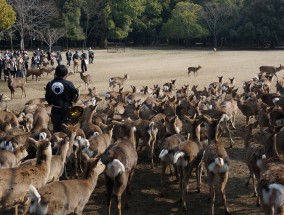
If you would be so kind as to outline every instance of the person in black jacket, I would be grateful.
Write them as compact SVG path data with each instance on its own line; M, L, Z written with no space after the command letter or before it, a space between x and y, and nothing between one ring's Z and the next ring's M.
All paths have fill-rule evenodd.
M51 114L51 120L53 124L53 132L58 132L62 131L62 125L63 123L67 123L68 117L68 111L69 111L74 101L75 103L79 96L79 91L75 87L71 81L66 80L67 74L68 74L68 70L66 66L64 65L60 65L56 67L55 72L55 76L53 80L47 83L46 87L46 91L45 98L49 105L52 105Z
M81 68L82 72L86 72L87 70L87 54L83 51L85 50L82 50L81 61Z
M71 66L72 54L68 48L68 52L67 50L66 54L67 66Z

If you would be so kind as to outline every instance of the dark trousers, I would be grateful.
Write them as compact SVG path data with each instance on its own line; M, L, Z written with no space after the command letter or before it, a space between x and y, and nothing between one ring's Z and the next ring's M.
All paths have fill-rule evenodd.
M89 56L89 64L92 64L93 62L94 57Z
M51 119L53 126L53 132L61 132L63 131L62 126L62 124L66 124L68 120L67 117L69 109L70 108L60 108L52 107L51 114Z
M82 72L88 71L87 70L87 66L84 59L83 61L82 59L81 64L81 68Z

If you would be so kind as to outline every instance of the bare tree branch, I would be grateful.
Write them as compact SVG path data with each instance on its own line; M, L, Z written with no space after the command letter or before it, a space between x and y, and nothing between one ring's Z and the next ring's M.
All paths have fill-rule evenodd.
M17 18L16 22L13 26L13 28L17 30L19 32L21 39L21 49L24 49L24 41L25 35L29 33L27 32L32 32L35 30L44 28L49 27L49 25L50 21L54 18L57 13L56 8L53 4L53 3L49 1L37 0L8 0L8 1L12 6L16 12L17 14Z
M59 39L65 35L67 31L63 28L46 28L41 30L36 30L35 33L39 36L40 40L45 42L49 47L50 49L58 40Z
M206 5L205 3L203 17L206 22L208 27L212 34L214 38L214 44L216 48L217 46L217 42L218 36L225 28L228 21L232 14L232 10L231 9L228 5L224 4L216 3L207 3Z

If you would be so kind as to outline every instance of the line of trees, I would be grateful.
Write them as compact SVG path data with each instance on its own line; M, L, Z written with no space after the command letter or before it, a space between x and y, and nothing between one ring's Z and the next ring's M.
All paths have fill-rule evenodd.
M245 44L262 47L266 46L274 47L284 40L284 0L179 0L0 0L0 39L12 42L18 41L22 50L27 46L31 46L33 41L41 41L42 45L51 47L57 43L65 47L86 46L95 46L106 47L107 41L122 41L137 44L159 44L164 43L185 46L190 46L198 43L205 44L211 44L215 47L226 45Z

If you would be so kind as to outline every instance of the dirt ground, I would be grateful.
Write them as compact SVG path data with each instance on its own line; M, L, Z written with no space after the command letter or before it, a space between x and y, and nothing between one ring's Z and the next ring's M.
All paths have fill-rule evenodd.
M242 92L242 82L256 76L261 65L268 65L279 66L284 60L284 51L220 51L214 52L210 50L187 50L127 48L125 52L119 53L109 53L105 50L95 50L95 55L94 64L88 65L88 71L93 77L93 83L102 97L108 89L108 79L113 76L122 76L128 72L130 78L125 85L125 90L131 90L130 86L134 85L139 88L147 85L151 88L155 83L160 85L173 79L176 79L177 88L185 84L194 85L198 85L198 89L208 86L211 82L218 81L217 76L224 75L224 81L229 81L229 78L235 77L236 82L236 86L239 86L239 92ZM168 176L167 187L167 192L165 197L161 197L159 192L160 188L160 167L158 159L155 168L151 170L145 151L139 152L139 160L132 183L132 194L129 201L130 205L130 209L123 209L122 213L132 215L143 215L162 214L166 215L175 214L189 214L198 215L209 214L209 200L208 187L206 183L206 174L202 178L202 186L201 193L194 193L195 181L192 177L190 181L191 192L187 195L188 212L183 212L179 201L179 188L178 183L174 182L174 176ZM254 215L263 214L260 209L255 206L256 199L253 196L253 189L251 183L248 188L245 185L248 174L248 170L244 162L244 158L245 152L242 140L238 137L234 136L235 145L230 150L228 140L224 136L221 140L226 142L227 150L231 160L229 178L226 189L227 200L230 208L231 214L239 214ZM42 78L38 83L29 77L26 89L27 94L27 98L21 98L21 93L19 89L15 92L15 100L8 103L8 108L17 111L22 110L25 102L32 98L44 97L44 87L49 80L51 80L52 76ZM107 213L105 189L103 176L100 176L97 186L84 210L85 215L97 214L102 215ZM77 74L67 77L77 86L82 85L80 88L82 93L87 93L78 73ZM215 213L218 215L224 213L219 192L217 191L216 196ZM187 76L187 66L202 66L198 73L198 77ZM0 93L10 94L7 85L1 78L0 83ZM244 123L244 118L239 111L237 119L237 127ZM117 213L115 206L115 201L113 201L113 212ZM280 71L278 77L284 76L284 71Z

